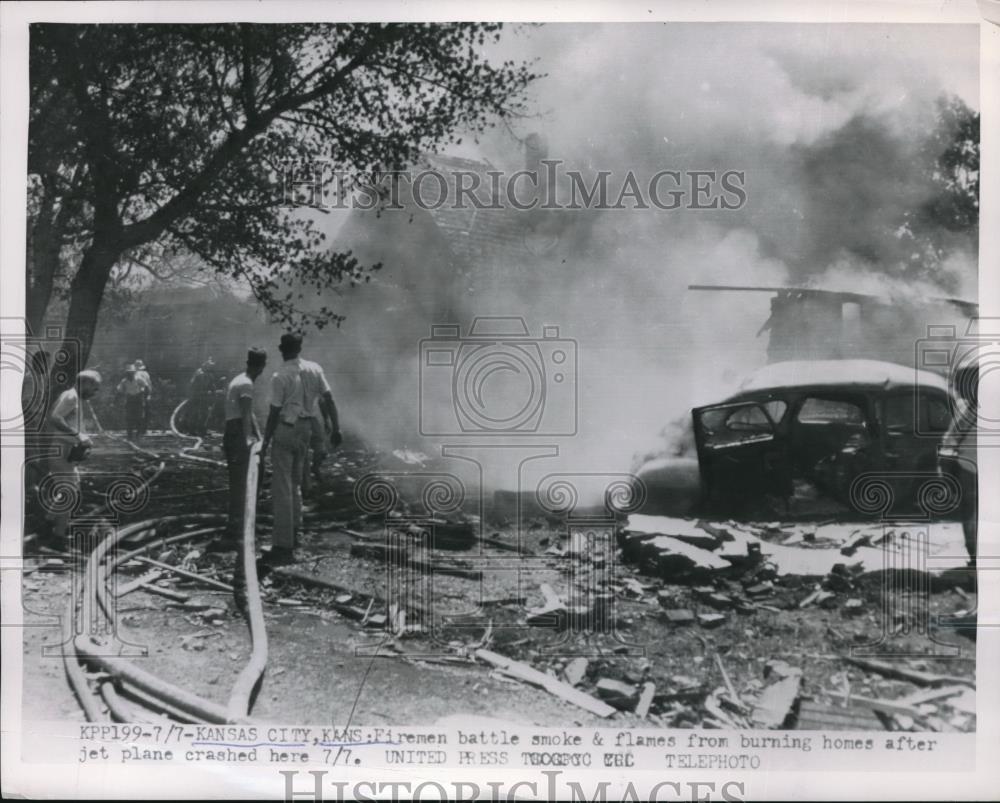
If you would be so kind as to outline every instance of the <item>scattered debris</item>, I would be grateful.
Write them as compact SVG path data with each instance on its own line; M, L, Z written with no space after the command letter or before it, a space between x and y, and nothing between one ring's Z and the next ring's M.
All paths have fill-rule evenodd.
M570 661L563 670L563 672L566 682L572 686L576 686L585 678L589 662L587 658L581 657L577 657Z
M845 656L845 660L859 668L891 678L908 681L920 686L939 686L945 684L959 684L974 687L973 679L953 676L939 675L881 661Z
M115 591L115 597L120 598L142 587L147 584L151 584L161 577L163 573L161 569L151 569L146 573L139 577L127 582L118 585Z
M736 691L726 670L721 657L718 653L715 653L715 660L723 679L728 693L733 702L737 704L739 708L744 709L742 701Z
M184 603L188 603L191 595L151 583L142 583L141 588L146 592L167 598L175 602Z
M747 587L744 592L751 598L759 598L768 596L774 594L774 585L770 580Z
M713 629L723 624L727 621L727 617L723 614L718 614L707 613L698 615L698 620L702 628Z
M233 592L232 586L217 580L156 560L139 555L134 557L134 559L143 563L159 568L183 578L197 582L210 587L229 592Z
M947 686L945 687L933 688L910 695L899 701L905 704L915 706L944 699L965 693L969 688L965 686Z
M695 619L694 613L689 609L668 609L663 611L663 616L671 625L678 626L684 626L694 623Z
M947 705L960 712L976 715L977 712L976 705L976 691L973 689L966 689L962 694L955 698L948 701Z
M884 729L884 725L869 708L847 708L827 705L811 700L802 700L799 705L796 728L800 730L879 731Z
M846 601L841 609L844 616L855 617L862 615L865 611L865 607L863 601L857 598L853 598Z
M578 690L554 677L527 665L483 648L474 651L475 657L500 669L512 676L543 688L557 697L585 709L598 716L608 717L615 713L615 708Z
M871 543L871 536L861 531L856 531L850 538L841 548L840 553L846 556L853 556L861 546L869 546Z
M637 703L635 709L635 714L641 719L646 718L655 695L656 687L654 683L650 682L644 683Z
M712 593L702 598L702 601L709 606L718 610L725 610L733 608L735 603L733 598L726 594L722 593Z
M752 722L759 727L772 728L778 728L782 726L788 717L799 693L802 677L801 669L790 668L789 674L776 682L766 687L754 706L751 715Z
M635 686L609 678L601 678L596 685L596 689L599 696L612 706L620 710L634 710L638 701L638 691Z
M856 695L852 695L847 698L847 703L852 706L867 708L873 711L895 716L905 716L915 719L922 719L922 715L916 708L901 701L878 699ZM833 698L837 695L833 692L828 692Z
M380 543L363 542L352 544L350 548L350 556L385 562L390 562L394 565L404 565L419 572L423 572L428 576L435 574L453 576L477 581L482 579L482 570L467 569L455 564L437 560L432 562L413 557L407 549Z

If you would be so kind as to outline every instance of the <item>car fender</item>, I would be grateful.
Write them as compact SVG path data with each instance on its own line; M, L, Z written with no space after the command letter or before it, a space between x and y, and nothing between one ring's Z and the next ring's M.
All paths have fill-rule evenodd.
M645 501L638 512L649 515L690 516L696 514L702 499L703 488L697 457L665 457L651 460L642 465L636 473L637 480L643 484L643 494Z

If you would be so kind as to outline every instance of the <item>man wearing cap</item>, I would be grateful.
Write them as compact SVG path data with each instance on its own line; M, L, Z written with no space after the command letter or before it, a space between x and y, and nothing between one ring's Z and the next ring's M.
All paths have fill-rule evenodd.
M254 382L263 372L267 359L266 351L255 347L248 350L245 372L239 374L229 382L224 402L226 422L224 432L223 447L227 462L229 491L227 541L235 546L242 534L245 504L246 481L250 452L253 443L261 438L253 407L254 391Z
M51 536L61 549L66 547L65 540L70 518L80 499L80 477L77 465L83 458L90 445L90 439L84 432L81 400L89 400L100 390L102 379L100 374L93 370L85 370L78 373L74 386L63 391L51 407L46 422L46 431L52 435L59 452L48 459L48 476L41 485L40 496L43 509L47 509L47 517L51 525Z
M274 527L270 561L276 564L291 562L297 531L301 524L301 489L310 439L317 415L325 421L334 449L341 443L337 409L323 370L319 364L300 358L303 336L299 333L282 334L279 347L284 361L272 378L269 416L266 425L262 450L263 456L273 441L271 488L274 512Z

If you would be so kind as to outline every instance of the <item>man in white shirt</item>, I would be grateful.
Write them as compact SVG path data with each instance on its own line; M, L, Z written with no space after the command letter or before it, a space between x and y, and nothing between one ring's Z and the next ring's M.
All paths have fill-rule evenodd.
M341 442L337 410L323 370L318 364L300 358L303 335L289 332L281 337L279 348L284 361L272 378L269 416L267 421L262 449L262 457L273 442L271 482L274 524L270 562L277 564L291 562L297 533L301 523L301 489L311 434L314 430L314 419L318 414L326 421L332 445L335 449Z
M144 423L146 416L146 409L150 393L150 388L146 381L140 377L134 364L126 367L125 378L120 381L116 389L117 393L125 399L126 438L130 440L137 440L144 430Z
M267 359L266 351L258 348L250 348L247 354L246 371L235 376L228 384L224 405L226 418L223 445L227 463L229 492L227 541L229 546L237 546L242 535L244 516L247 474L251 447L261 436L253 408L254 394L254 383L264 370Z
M100 390L102 379L98 371L84 370L77 375L74 386L63 391L51 407L46 422L46 429L53 437L59 452L48 459L48 477L54 486L62 486L62 492L78 502L80 495L80 477L77 465L90 442L90 438L84 432L81 400L89 400ZM53 499L53 503L49 508L47 517L51 524L51 534L56 543L65 548L65 540L69 522L75 504L57 504L58 500ZM42 507L47 507L43 498Z

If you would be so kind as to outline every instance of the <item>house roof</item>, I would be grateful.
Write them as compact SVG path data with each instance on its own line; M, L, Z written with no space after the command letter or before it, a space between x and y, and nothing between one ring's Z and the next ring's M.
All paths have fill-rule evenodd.
M882 389L928 387L948 392L949 388L947 381L938 374L883 361L859 359L838 360L792 361L772 363L750 374L740 385L739 394L773 389L811 386L822 387L848 387Z

